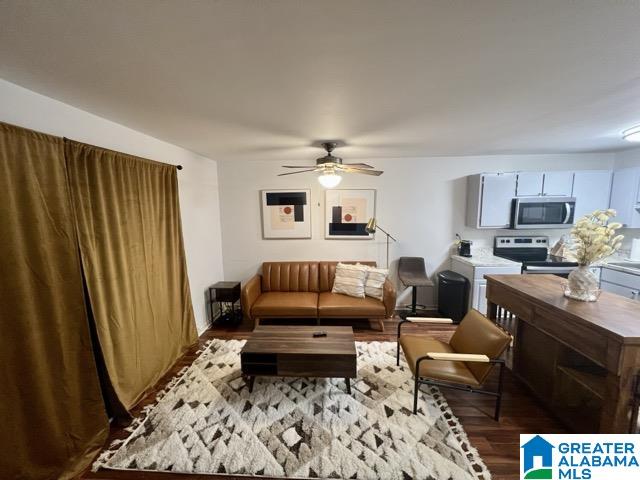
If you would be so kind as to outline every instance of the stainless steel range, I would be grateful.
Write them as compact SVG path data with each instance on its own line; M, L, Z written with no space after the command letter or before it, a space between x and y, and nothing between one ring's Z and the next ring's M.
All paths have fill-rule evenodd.
M548 254L549 238L545 236L495 236L493 255L522 263L522 274L552 274L567 278L570 272L578 267L578 263L568 261L561 257L558 257Z

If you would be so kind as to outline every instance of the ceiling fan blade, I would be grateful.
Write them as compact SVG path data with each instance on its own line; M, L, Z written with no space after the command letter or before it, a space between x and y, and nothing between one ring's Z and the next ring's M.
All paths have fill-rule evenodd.
M315 166L314 165L298 166L292 166L286 165L284 166L280 166L283 168L289 168L293 169L302 168L315 168Z
M374 167L364 163L347 163L342 165L353 167L356 167L369 169L373 169Z
M313 168L311 169L310 169L285 173L278 174L277 176L284 176L289 175L302 173L309 172L313 172L317 170L318 169Z
M372 170L361 168L345 167L341 167L343 168L339 168L339 170L349 173L358 173L377 176L382 175L383 171L376 170Z

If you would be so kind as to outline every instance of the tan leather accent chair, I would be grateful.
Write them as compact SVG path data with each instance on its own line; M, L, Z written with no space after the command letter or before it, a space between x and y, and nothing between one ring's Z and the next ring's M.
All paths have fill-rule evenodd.
M456 389L496 396L496 404L494 416L495 420L499 420L502 391L502 382L504 362L500 357L510 343L512 338L509 334L476 310L471 310L465 316L448 343L440 341L426 335L414 334L402 334L401 329L403 324L410 323L428 324L441 323L451 323L451 319L409 317L398 324L398 339L397 364L399 365L401 348L414 377L414 413L417 413L417 404L419 388L423 384ZM499 378L497 391L484 390L483 386L495 364L499 366Z
M370 297L356 298L345 295L332 293L337 261L305 261L303 262L265 262L262 266L262 273L255 276L245 283L242 288L241 301L244 314L254 321L254 325L258 327L260 320L270 318L287 319L314 318L319 323L322 318L332 318L349 319L353 318L378 320L381 330L384 330L384 319L392 317L395 311L396 293L394 286L388 278L384 285L382 301ZM376 266L375 261L345 262Z

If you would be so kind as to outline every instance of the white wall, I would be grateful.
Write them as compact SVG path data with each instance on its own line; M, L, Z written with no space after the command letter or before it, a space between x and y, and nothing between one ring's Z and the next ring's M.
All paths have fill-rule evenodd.
M366 159L367 162L384 171L383 176L345 175L340 188L372 188L377 190L377 218L380 225L399 240L391 246L391 259L405 255L425 257L429 274L449 267L449 252L456 232L480 245L490 246L492 238L499 232L465 228L466 175L486 171L588 169L604 169L613 168L614 154L563 154L559 155L519 155L393 159ZM258 271L262 261L319 259L336 260L373 259L383 266L385 261L385 236L377 232L375 240L324 240L324 191L311 173L282 177L275 176L283 171L279 162L259 161L235 162L230 160L219 162L224 262L224 271L228 279L245 280ZM312 240L263 240L261 231L259 190L279 188L311 188ZM424 292L420 299L424 304L435 305L431 292ZM410 293L408 289L399 295L399 304L410 302ZM555 239L562 231L544 231Z
M0 120L16 125L54 135L61 136L166 163L180 164L185 168L178 172L181 212L188 272L195 315L199 333L208 327L208 320L205 302L205 293L208 286L223 278L218 179L216 162L187 150L152 137L23 88L0 79Z

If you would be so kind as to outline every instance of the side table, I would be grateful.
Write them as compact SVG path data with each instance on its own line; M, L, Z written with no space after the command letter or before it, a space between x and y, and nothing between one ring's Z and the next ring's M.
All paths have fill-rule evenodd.
M214 303L218 303L219 307L219 315L213 319L213 323L235 323L242 320L242 313L240 305L236 308L236 304L239 302L241 295L241 286L240 282L232 281L220 281L209 287L209 302L213 318L214 307Z

